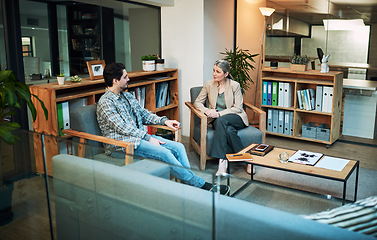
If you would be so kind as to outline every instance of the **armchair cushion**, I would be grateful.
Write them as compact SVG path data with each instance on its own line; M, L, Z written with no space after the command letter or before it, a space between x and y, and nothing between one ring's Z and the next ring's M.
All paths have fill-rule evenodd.
M92 105L84 106L74 109L70 111L70 126L72 130L88 133L101 136L101 132L98 125L97 121L96 110L97 104ZM101 153L103 153L103 144L99 142L89 140L87 144L95 147L90 148L90 153L87 153L91 156Z
M190 89L191 102L186 102L186 106L190 108L191 112L190 133L190 144L200 155L200 169L205 170L206 160L210 158L210 154L212 150L212 140L214 136L214 130L211 124L205 126L207 121L206 116L194 107L194 103L202 88L202 86L198 87L194 87ZM237 134L242 140L243 148L253 143L261 143L264 141L265 129L265 112L255 107L250 104L244 102L244 107L249 109L255 113L259 116L259 129L252 126L247 126L246 128L239 130ZM201 133L201 128L203 127L207 127L207 135L205 140L204 138L204 134ZM209 105L208 100L204 103L207 107ZM230 148L225 151L231 153L232 151ZM201 126L201 118L203 121L203 126ZM204 145L205 142L205 146L199 146L202 144Z
M97 120L96 112L97 104L93 104L91 105L83 106L70 111L70 123L71 129L77 131L91 134L101 136L101 132L99 128ZM115 152L110 156L104 155L104 150L103 143L98 141L88 140L87 145L90 145L92 147L85 147L85 156L88 157L106 162L110 160L113 164L120 165L124 165L124 161L126 153L119 151Z

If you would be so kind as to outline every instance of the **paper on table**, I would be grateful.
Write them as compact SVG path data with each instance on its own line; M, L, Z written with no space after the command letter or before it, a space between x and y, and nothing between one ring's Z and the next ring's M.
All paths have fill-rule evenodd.
M338 171L342 171L344 167L348 164L349 160L338 158L326 156L325 156L314 166L317 167L333 170Z

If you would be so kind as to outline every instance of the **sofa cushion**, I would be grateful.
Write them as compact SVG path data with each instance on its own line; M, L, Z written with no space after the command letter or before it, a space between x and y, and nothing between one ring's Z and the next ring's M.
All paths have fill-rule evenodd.
M334 209L310 215L303 217L305 218L332 225L350 230L377 237L377 196L373 196L365 199L360 200L354 203L345 205Z
M120 167L92 160L62 154L53 157L54 187L56 214L56 222L58 239L219 239L314 239L368 239L369 237L365 235L308 220L296 215L221 195L151 175L125 167Z

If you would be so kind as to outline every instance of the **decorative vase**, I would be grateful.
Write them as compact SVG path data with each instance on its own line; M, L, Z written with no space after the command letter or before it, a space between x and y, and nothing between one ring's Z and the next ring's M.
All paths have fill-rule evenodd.
M307 70L307 65L297 64L290 64L290 68L292 71L296 71L303 72Z
M155 71L155 60L150 60L146 61L142 61L143 70L146 71Z
M163 71L165 69L164 66L164 59L157 59L156 61L155 59L156 67L156 71Z
M64 83L65 77L59 77L58 75L57 80L59 85L64 85Z

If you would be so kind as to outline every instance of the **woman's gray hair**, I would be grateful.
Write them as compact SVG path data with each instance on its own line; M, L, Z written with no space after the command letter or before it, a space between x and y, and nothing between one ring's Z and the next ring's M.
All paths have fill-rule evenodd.
M233 79L233 78L230 73L230 67L229 63L225 60L217 60L214 65L215 65L223 70L224 73L228 73L228 74L227 78L232 79Z

